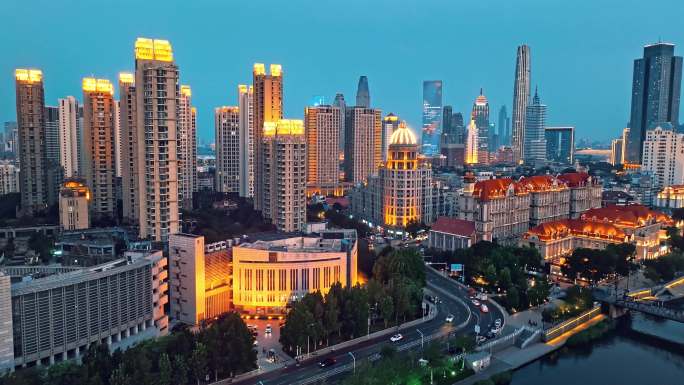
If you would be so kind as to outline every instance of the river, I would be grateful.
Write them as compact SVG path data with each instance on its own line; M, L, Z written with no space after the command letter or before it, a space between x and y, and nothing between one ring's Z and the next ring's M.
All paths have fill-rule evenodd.
M651 317L635 314L629 319L622 320L616 330L590 346L582 348L564 348L542 359L517 370L513 376L512 385L580 385L679 385L684 384L684 324L671 321L657 320ZM670 341L665 341L660 338L665 338Z

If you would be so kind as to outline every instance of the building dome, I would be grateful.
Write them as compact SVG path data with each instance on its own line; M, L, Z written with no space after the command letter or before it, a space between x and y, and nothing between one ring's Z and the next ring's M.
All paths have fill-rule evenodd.
M390 140L390 145L416 145L417 141L415 136L412 131L408 128L405 121L402 121L399 125L397 129L392 133Z

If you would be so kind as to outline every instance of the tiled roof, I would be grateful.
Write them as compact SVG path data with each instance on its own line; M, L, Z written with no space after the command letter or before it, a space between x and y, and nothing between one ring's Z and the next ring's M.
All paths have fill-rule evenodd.
M582 219L591 221L612 223L618 226L640 227L653 220L667 224L672 224L672 219L667 215L661 212L649 209L648 207L641 205L629 205L625 206L611 205L606 207L590 209L585 212L581 215Z
M594 222L586 220L576 219L565 219L544 223L532 228L528 232L525 236L536 235L542 240L549 239L553 239L566 236L570 234L575 235L582 235L590 237L615 239L620 240L624 240L626 235L621 229L610 223Z
M512 184L516 194L523 194L527 193L526 189L520 184L515 182L510 178L500 178L498 179L493 179L476 182L474 186L473 195L477 197L482 201L486 201L493 198L505 196L506 192Z
M524 177L520 179L518 183L522 184L529 191L544 191L556 188L562 188L566 186L564 182L550 175L537 175L539 176Z
M475 232L475 224L474 222L451 217L439 217L436 222L432 225L431 230L439 232L457 235L465 237L471 237Z
M581 187L587 185L590 180L589 174L585 172L574 172L576 173L571 173L559 174L558 179L564 182L570 187Z

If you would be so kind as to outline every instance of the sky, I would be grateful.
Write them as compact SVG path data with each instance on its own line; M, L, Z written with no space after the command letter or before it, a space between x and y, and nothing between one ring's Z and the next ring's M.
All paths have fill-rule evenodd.
M314 95L323 95L331 101L337 92L343 92L348 103L353 104L359 75L368 75L372 106L400 115L415 130L421 126L422 80L441 79L444 83L444 103L468 115L481 86L490 103L490 120L497 123L498 109L505 104L511 114L516 47L524 43L531 47L532 86L538 86L542 101L548 105L547 125L575 125L578 138L605 140L617 137L629 118L633 59L642 56L643 45L660 40L677 44L676 55L684 53L683 0L335 0L1 0L0 121L16 120L13 69L27 67L43 69L47 104L56 106L58 98L71 94L81 99L81 79L87 75L116 80L118 72L134 70L133 45L137 36L171 40L182 83L192 85L194 105L198 108L198 135L203 142L214 141L213 111L216 106L237 104L237 85L250 83L253 62L283 64L285 118L303 118L303 111Z

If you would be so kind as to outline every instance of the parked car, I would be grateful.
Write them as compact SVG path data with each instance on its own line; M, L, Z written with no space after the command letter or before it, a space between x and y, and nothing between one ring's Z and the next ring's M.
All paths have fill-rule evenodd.
M318 366L321 368L332 366L337 363L336 358L332 357L330 357L318 363Z
M488 307L484 304L483 303L480 307L480 311L483 313L488 313L489 311Z
M403 335L399 333L395 334L396 335L391 336L390 341L393 342L397 342L403 339Z
M450 323L454 321L454 316L453 314L449 314L446 318L446 322Z
M499 329L500 327L501 329L502 324L502 320L497 318L494 322L495 328Z
M476 342L478 345L486 341L486 338L483 336L477 336L476 338Z
M478 300L474 299L473 298L472 302L474 306L478 306L478 307L480 306L480 302Z

